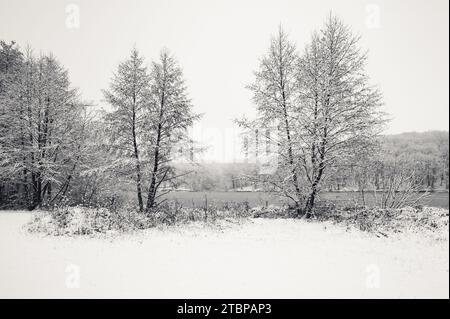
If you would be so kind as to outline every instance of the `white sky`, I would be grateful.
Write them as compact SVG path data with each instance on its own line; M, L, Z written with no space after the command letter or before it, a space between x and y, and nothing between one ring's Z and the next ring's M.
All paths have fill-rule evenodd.
M252 71L257 68L259 57L266 52L270 38L281 22L301 51L309 39L312 31L321 27L330 10L339 16L357 32L362 35L361 47L370 51L367 69L373 83L379 85L385 97L385 109L393 118L387 133L396 133L408 131L449 130L449 73L449 33L448 0L372 0L323 0L319 1L283 0L262 1L212 0L138 0L82 0L65 1L57 0L0 0L0 40L15 40L23 49L29 43L37 53L53 52L69 71L73 85L80 89L84 99L103 107L101 89L107 88L110 78L118 63L127 57L134 44L149 62L156 58L163 47L169 48L183 68L196 113L206 113L195 129L197 139L212 147L204 155L205 160L230 161L241 158L240 147L236 144L234 119L244 114L253 115L253 108L250 92L244 87L253 81ZM66 8L70 3L79 7L79 28L68 28Z

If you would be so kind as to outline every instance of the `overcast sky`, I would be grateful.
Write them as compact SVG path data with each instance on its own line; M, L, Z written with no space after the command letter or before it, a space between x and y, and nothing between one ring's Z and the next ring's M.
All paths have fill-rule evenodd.
M206 160L229 161L240 158L233 119L244 114L251 116L253 108L250 92L244 87L253 81L252 71L258 67L258 60L266 51L271 36L281 22L301 51L309 40L311 32L321 27L330 9L362 36L361 46L369 51L368 71L373 83L379 86L385 97L385 109L393 119L386 133L396 133L409 131L448 130L449 102L448 86L449 78L449 33L448 0L388 0L384 1L342 0L301 1L297 0L248 1L184 0L126 0L117 1L107 0L66 1L56 0L0 0L0 40L14 40L23 48L29 43L38 54L52 52L69 71L73 85L79 88L84 99L104 108L101 89L107 88L109 81L119 62L127 58L134 44L148 62L157 58L160 50L165 46L175 55L183 69L196 112L205 114L195 130L195 137L212 148L203 156ZM74 18L79 8L79 26Z

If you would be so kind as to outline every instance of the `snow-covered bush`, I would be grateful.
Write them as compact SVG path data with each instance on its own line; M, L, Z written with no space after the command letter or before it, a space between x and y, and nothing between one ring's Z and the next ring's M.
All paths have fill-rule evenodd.
M220 208L214 205L209 205L206 207L185 207L176 202L172 202L166 203L154 209L150 216L154 224L161 224L172 225L198 221L207 222L213 222L222 219L229 219L231 218L236 219L252 217L251 209L244 203L228 203Z
M337 223L355 227L363 231L371 232L386 237L394 233L415 232L426 233L438 239L448 239L449 229L449 211L445 209L432 207L407 207L396 209L384 209L377 207L351 207L342 209L336 208L330 211L326 214L317 215L315 219L321 221L330 221Z
M41 211L34 214L32 220L28 225L28 230L32 232L39 232L51 235L82 235L98 233L117 232L123 232L147 228L153 226L153 220L149 217L131 210L111 210L104 208L94 208L77 206L75 207L59 207L49 211Z
M289 206L278 206L270 205L266 207L262 206L258 206L251 209L252 216L255 218L291 218L296 217L297 212L293 209L288 207Z
M184 207L176 202L167 202L155 208L147 214L140 212L133 208L123 208L111 210L106 208L96 208L79 206L71 207L67 206L61 207L57 207L49 211L40 211L35 213L32 220L28 225L28 230L32 232L38 232L53 235L88 235L97 233L120 232L128 232L141 229L145 229L159 225L174 225L200 221L200 222L213 223L217 220L222 219L236 219L249 217L253 216L253 212L246 205L240 204L231 204L224 209L220 209L213 205L204 208L194 207Z

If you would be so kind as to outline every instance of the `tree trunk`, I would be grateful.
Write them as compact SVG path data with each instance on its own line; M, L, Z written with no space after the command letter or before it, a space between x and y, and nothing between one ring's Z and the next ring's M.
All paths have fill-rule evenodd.
M305 210L306 214L305 216L306 218L310 218L311 216L311 214L315 204L315 200L317 192L317 188L313 188L307 200Z
M325 129L324 133L324 137L322 140L320 154L320 161L317 175L313 182L311 186L311 191L306 202L305 210L306 214L306 218L310 217L312 212L315 205L315 201L318 190L318 186L321 180L325 167L324 161L325 161L325 146L327 134L326 129Z
M151 176L151 180L149 190L148 189L147 208L146 206L147 213L153 208L155 204L156 194L156 177L159 167L159 151L161 136L161 124L159 124L158 127L157 137L155 150L153 170Z
M133 109L133 115L132 132L133 138L134 154L136 162L137 188L137 194L139 206L139 210L142 212L144 208L143 199L142 200L141 174L140 161L139 156L139 152L137 142L136 133L135 120L136 118L135 109Z
M160 148L162 128L162 122L164 113L165 101L165 76L164 81L161 98L157 130L157 135L155 149L153 170L151 176L151 180L148 193L146 210L148 214L155 205L157 187L156 180L159 167L160 153L159 155ZM162 182L160 181L159 185Z
M295 204L296 217L300 217L302 214L302 209L300 203L296 201Z
M40 174L38 173L39 174L34 174L32 175L33 185L33 194L32 203L30 207L29 205L29 210L33 210L38 207L41 203L42 199L41 197L42 187L42 180Z
M288 152L289 162L291 166L292 180L296 192L297 198L296 204L297 210L297 214L299 214L300 216L301 211L300 206L298 201L300 200L300 189L296 170L294 166L294 160L290 130L287 111L286 109L286 105L284 105L283 110L284 111L285 127L287 137L288 145ZM284 92L283 95L284 97Z

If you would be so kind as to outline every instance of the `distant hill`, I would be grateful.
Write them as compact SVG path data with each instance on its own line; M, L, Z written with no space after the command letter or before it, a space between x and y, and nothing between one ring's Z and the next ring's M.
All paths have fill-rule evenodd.
M411 165L415 165L417 173L423 177L424 188L441 189L449 189L448 165L449 155L449 131L429 131L427 132L409 132L397 134L381 136L381 142L383 150L387 155L399 159ZM255 163L222 163L206 162L208 163L190 164L177 164L177 168L183 171L194 171L185 177L183 182L179 187L194 190L220 190L224 191L229 190L235 190L253 187L242 176L255 174L257 169ZM339 182L335 185L326 185L331 189L339 189L347 187L345 186L353 187L352 177L350 171L341 172L345 177L341 179L338 175Z
M449 131L429 131L427 132L410 132L391 135L386 135L382 137L384 146L390 148L397 150L398 153L419 153L433 155L446 151L448 154L449 138Z

